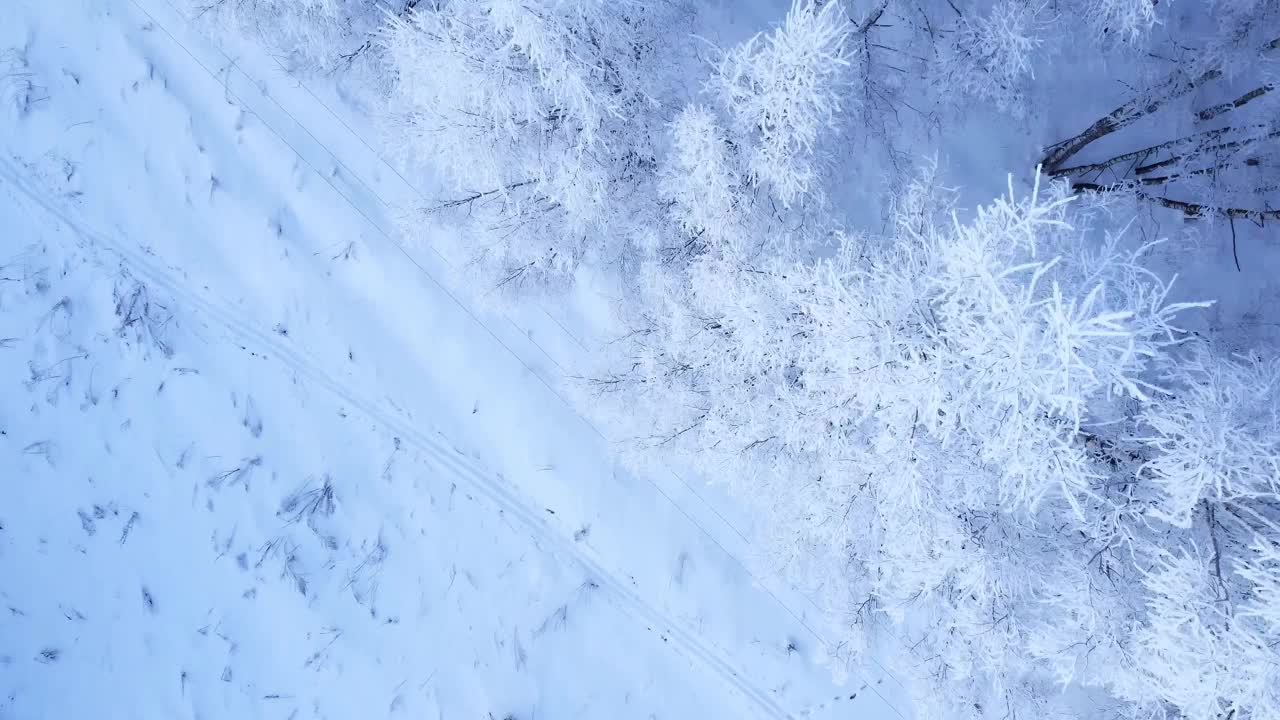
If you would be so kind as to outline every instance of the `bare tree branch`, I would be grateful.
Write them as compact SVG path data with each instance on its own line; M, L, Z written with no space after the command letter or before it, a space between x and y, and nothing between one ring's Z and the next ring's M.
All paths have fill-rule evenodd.
M857 25L857 29L854 32L855 35L865 35L882 17L891 1L892 0L881 0L879 4Z
M1167 208L1182 211L1186 216L1194 218L1212 216L1245 219L1261 222L1267 219L1280 220L1280 210L1264 209L1253 209L1208 205L1178 200L1162 196L1148 194L1139 190L1135 193L1141 198ZM1133 188L1133 183L1119 183L1108 185L1092 183L1075 183L1072 187L1075 192L1111 192Z
M1165 160L1140 166L1134 170L1134 175L1145 175L1155 170L1171 166L1189 158L1206 154L1228 150L1235 150L1253 143L1280 137L1280 131L1272 131L1263 135L1225 142L1206 147L1199 148L1192 152L1181 155L1176 155Z
M1223 114L1239 108L1255 99L1264 95L1274 89L1274 84L1267 84L1252 90L1229 102L1213 106L1200 111L1195 115L1199 121L1209 121Z
M1058 170L1063 163L1097 140L1124 128L1166 106L1171 100L1184 96L1223 75L1221 68L1215 65L1195 76L1189 77L1178 71L1155 85L1149 92L1128 101L1094 123L1082 133L1050 147L1041 163L1051 174ZM1259 51L1264 54L1280 49L1280 37L1263 46Z
M1160 152L1178 152L1188 147L1202 147L1206 141L1213 140L1239 130L1233 127L1227 127L1204 132L1161 143L1130 152L1117 155L1109 159L1094 163L1054 169L1047 173L1052 177L1057 178L1100 172L1116 165L1131 161L1141 161Z
M455 208L472 203L483 198L533 184L537 181L533 180L525 180L490 190L481 192L474 192L469 196L452 200L445 201L429 209L428 212L437 212Z

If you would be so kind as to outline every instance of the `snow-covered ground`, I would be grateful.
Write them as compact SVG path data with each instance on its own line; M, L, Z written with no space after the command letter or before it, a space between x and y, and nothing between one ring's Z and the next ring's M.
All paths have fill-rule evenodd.
M721 496L675 474L636 476L616 465L610 444L566 404L555 389L582 351L584 320L529 307L510 318L473 309L453 287L449 268L426 248L397 243L391 215L418 192L377 157L370 129L324 84L301 85L253 46L218 49L166 0L10 0L0 12L0 568L0 718L263 718L911 717L900 687L873 663L841 684L833 681L804 597L752 577L741 519Z

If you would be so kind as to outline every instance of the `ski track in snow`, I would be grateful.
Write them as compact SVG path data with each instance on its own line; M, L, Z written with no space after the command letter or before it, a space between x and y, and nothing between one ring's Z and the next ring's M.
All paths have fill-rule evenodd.
M543 512L520 498L489 473L476 466L439 437L422 433L411 424L382 409L374 401L348 389L328 375L302 351L275 340L271 333L252 326L233 310L208 301L191 292L153 262L120 243L114 243L71 218L69 213L54 206L20 180L20 175L7 160L0 160L0 177L87 242L88 246L108 247L125 261L129 269L155 287L162 288L183 306L213 320L231 332L233 339L243 343L242 349L254 348L263 358L277 362L335 396L433 459L440 468L471 486L519 521L527 530L555 547L558 555L580 565L601 588L613 596L618 606L649 630L662 633L664 643L670 636L676 649L713 670L771 717L792 717L767 692L743 678L733 664L691 632L642 599L622 581L546 522Z
M116 253L136 276L167 293L184 313L190 313L202 323L206 318L231 336L223 337L212 326L205 329L271 361L358 411L375 424L415 448L438 469L474 488L506 517L513 518L540 549L545 542L557 559L577 566L584 576L612 598L614 607L625 613L632 621L660 638L663 645L702 665L766 716L779 717L857 711L861 717L897 717L901 713L881 697L876 687L884 678L869 680L853 693L830 686L823 668L807 663L795 669L790 644L781 639L802 633L803 621L784 603L751 587L751 580L725 538L724 528L736 531L728 521L709 519L708 512L719 514L714 507L692 508L678 500L697 493L674 488L670 509L649 497L632 516L627 507L599 508L591 504L615 502L643 493L668 495L656 482L651 491L633 485L611 498L609 484L621 481L597 460L577 461L594 467L597 486L582 489L581 497L573 496L575 476L556 487L526 478L506 477L490 469L493 461L482 461L461 448L468 440L425 431L412 409L421 408L421 394L402 392L400 383L415 378L391 372L389 364L371 380L349 371L339 374L326 370L322 354L307 346L309 341L332 346L332 340L306 334L313 329L305 322L291 332L266 328L269 321L251 322L248 316L274 317L273 308L252 304L253 281L268 282L271 278L243 280L243 285L224 289L240 301L234 302L194 279L189 271L196 267L203 278L218 277L217 260L194 249L186 260L172 254L172 248L140 249L126 241L132 234L117 216L116 221L84 219L85 213L70 207L88 199L100 188L76 190L69 201L50 199L55 190L27 180L41 157L30 154L20 168L7 159L0 161L0 178L38 212L72 229L81 242ZM275 99L267 87L292 81L278 77L260 83L236 62L224 62L214 68L208 44L193 34L172 7L149 1L134 3L140 14L129 20L129 4L116 2L97 19L101 21L131 23L133 29L124 31L129 46L144 59L149 79L160 77L165 92L186 93L190 116L188 132L193 135L217 135L200 131L193 116L199 112L200 84L182 81L204 72L204 86L220 79L223 96L215 99L239 110L235 130L238 142L243 129L256 130L244 117L255 118L296 156L293 180L300 190L306 183L299 176L313 171L341 200L330 209L337 215L347 212L346 228L368 224L397 250L386 255L393 261L398 252L418 263L409 250L398 246L390 229L381 222L393 207L413 202L407 182L394 196L388 186L396 184L379 169L382 160L371 150L353 130L334 115L352 136L341 147L341 158ZM664 543L681 548L678 574L682 576L688 557L695 566L725 564L714 556L724 553L736 568L722 568L706 581L721 584L716 593L692 602L694 611L667 596L664 603L653 602L656 559L637 560L636 555L650 539L636 532L637 528L658 534L670 528L685 538L661 538ZM453 312L461 311L491 339L486 344L497 344L523 367L521 383L537 382L554 396L555 372L528 362L515 347L533 347L557 368L569 363L577 340L554 316L544 316L560 329L538 328L563 335L550 350L534 340L534 332L504 332L495 331L459 302ZM219 167L209 173L208 204L211 210L215 197L227 192L269 195L270 178L252 167ZM704 622L707 610L740 612L762 626L750 630L778 638L772 642L788 646L786 652L746 654L744 649L755 642L740 636L747 631L740 620L709 627ZM271 413L246 399L245 424L261 430L261 420L249 417ZM453 296L444 285L437 282L428 266L440 275L444 269L425 263L417 267L452 301ZM651 525L643 522L644 512L669 514L674 509L679 517L663 517ZM142 148L144 177L150 178L149 148ZM244 149L215 155L211 165L243 153ZM55 2L63 12L76 13L78 2ZM277 235L283 234L288 218L277 219ZM66 82L50 90L54 102L60 101L56 91L68 87ZM180 67L183 54L199 71ZM620 560L633 564L633 575L621 570ZM108 233L91 230L110 224L116 229ZM52 145L62 148L69 128ZM710 534L703 525L719 526L721 530ZM526 313L519 318L527 327L532 318ZM581 541L593 526L592 542ZM219 261L234 267L235 256ZM436 372L447 375L450 369L446 363ZM704 635L713 628L717 634L714 641ZM331 243L317 239L316 246L323 249ZM295 167L298 160L308 166L308 172ZM306 308L303 317L312 320L312 308ZM216 123L217 119L201 118L201 124ZM104 120L104 110L99 106L97 120ZM174 89L169 87L170 77L177 79ZM391 399L390 388L396 388L396 399ZM178 47L160 48L167 41ZM346 288L339 282L335 295ZM8 147L8 153L27 148ZM122 105L129 102L121 90ZM413 311L399 317L414 318ZM689 624L696 617L698 629ZM150 24L162 28L162 36ZM188 188L187 203L193 202ZM714 696L708 687L699 688Z
M7 583L1 595L8 604L10 614L0 621L5 640L0 646L6 652L0 656L0 665L9 667L1 685L7 693L7 698L0 698L0 716L9 717L4 711L19 708L25 713L13 717L85 716L83 714L61 714L52 713L52 705L34 708L30 704L29 694L39 698L39 692L31 691L45 684L56 685L49 677L62 668L66 696L89 695L96 689L99 694L109 696L99 688L99 671L114 667L122 658L134 663L133 674L126 665L123 680L137 685L131 688L139 697L152 695L161 686L176 681L184 702L196 692L198 686L210 679L206 673L203 676L195 669L144 665L140 658L129 658L131 643L126 638L136 634L144 638L144 645L148 653L155 652L157 645L181 641L182 637L208 637L210 631L229 645L224 652L207 652L193 662L210 661L224 654L228 657L218 680L229 685L237 681L244 668L235 660L242 643L261 653L265 648L253 648L255 638L245 638L244 635L224 626L224 619L229 627L239 625L233 617L241 608L225 605L211 607L203 615L198 611L199 605L209 599L205 596L180 597L179 590L165 584L164 579L157 577L152 563L135 560L118 566L113 563L113 550L120 553L132 551L165 556L166 547L146 546L149 535L152 542L163 541L181 546L198 543L198 536L173 533L174 528L165 528L170 532L156 537L157 528L163 528L167 521L174 521L175 510L181 512L184 484L162 482L130 482L127 487L116 484L110 472L111 459L103 457L85 467L70 456L85 450L74 436L66 433L66 426L55 427L55 434L47 435L51 429L40 419L63 411L63 415L69 414L76 421L76 412L100 415L104 409L124 402L131 394L173 397L175 392L182 396L190 378L220 372L226 373L234 363L222 358L220 366L203 368L189 366L159 368L162 380L153 386L156 362L139 363L130 367L130 374L122 379L105 371L97 375L98 389L95 390L94 371L111 365L111 354L117 340L109 334L82 332L71 319L93 314L93 303L85 300L86 292L102 282L84 278L83 265L64 255L47 272L36 268L41 256L48 256L49 248L27 248L18 264L34 279L30 284L36 289L29 295L35 302L26 303L27 306L35 306L40 319L34 336L37 355L48 353L52 348L38 346L45 345L43 335L52 335L52 340L63 340L82 350L55 363L32 364L28 389L44 392L43 403L39 394L33 394L32 418L19 422L6 423L5 441L11 440L23 447L14 464L20 470L18 477L41 486L35 488L10 488L4 495L6 513L0 528L9 532L2 555L7 578L21 572L27 582L20 585ZM351 552L354 558L363 554L365 560L341 563L341 552L331 555L324 565L328 578L315 576L307 571L316 569L305 562L295 566L295 548L280 551L286 553L281 579L288 578L311 606L325 593L314 588L325 584L326 578L333 582L342 582L341 565L348 565L347 582L338 591L341 596L355 583L368 586L351 591L357 605L368 605L368 626L352 629L349 615L339 627L336 617L329 620L335 624L321 633L332 637L312 654L302 666L318 673L331 659L341 667L336 671L340 677L347 662L330 656L333 645L344 637L344 631L359 630L361 635L376 633L380 624L401 624L395 610L405 608L395 600L385 603L393 609L390 617L374 608L384 603L378 599L377 579L369 580L361 575L367 564L381 565L386 560L387 542L384 538L388 525L400 531L402 538L407 532L391 514L373 513L377 540L373 550L365 552L366 543L362 542L358 551ZM163 627L164 639L148 639L155 631L140 623L136 626L121 616L120 606L135 603L120 601L118 592L113 592L114 597L99 594L92 588L77 602L71 599L74 595L66 586L38 596L30 596L30 588L42 588L52 583L47 575L86 571L78 565L89 561L92 570L111 579L101 584L104 590L126 584L132 575L140 576L140 597L144 618L168 618L171 626ZM213 543L219 554L210 570L216 570L217 560L245 547L249 552L241 552L237 561L242 572L250 572L245 555L262 553L258 563L254 565L254 573L267 559L275 559L277 549L291 546L288 527L299 522L302 512L296 509L299 497L307 497L303 492L309 483L285 497L274 517L284 519L284 527L266 532L271 539L259 551L251 538L255 527L236 526L221 529L229 535L219 539L219 529L213 531ZM126 259L127 268L138 273L113 273L117 280L138 278L147 281L142 286L155 304L163 296L168 309L197 319L192 323L208 330L224 328L225 310L199 302L199 300L169 283L165 273L134 255ZM16 202L8 207L25 213L8 215L11 221L37 220L37 227L51 227L44 213L59 214L59 224L73 231L72 239L84 244L91 255L105 243L67 218L68 213L45 200L12 175L12 167L0 168L5 191L22 193L9 198ZM531 653L535 658L540 648L532 643L550 624L551 629L564 626L571 618L574 624L581 622L592 613L589 607L584 612L579 596L588 595L601 588L591 572L581 575L570 573L571 580L567 584L578 589L570 593L570 602L547 614L545 608L535 608L532 613L542 612L547 618L531 637L526 630L524 642L529 644L529 651L523 648L519 624L510 629L516 667L528 662ZM204 482L196 482L191 498L192 511L199 509L198 499L204 499L211 514L215 502L220 506L230 503L234 505L234 498L224 498L221 492L242 486L247 496L251 487L275 485L275 470L270 480L250 477L252 469L262 467L264 472L273 464L264 462L261 454L248 461L240 460L240 468L230 475L223 473ZM292 375L291 381L279 383L283 387L295 392L308 387L307 383L297 383L299 367L308 367L306 361L290 357L288 360L269 358L259 351L243 348L245 354L242 364L270 367L266 374L277 374L284 369L286 377ZM86 538L79 541L56 534L64 524L70 529L65 516L44 520L34 529L25 526L33 516L59 509L62 503L76 502L82 508L77 521ZM200 452L190 452L197 443L201 448L216 444L207 440L208 431L197 434L197 441L185 448L171 467L163 456L171 453L155 448L156 458L169 480L190 471L189 465L200 463ZM467 469L451 459L447 451L427 450L433 485L448 483L451 478L465 479ZM128 439L147 436L129 431L135 420L144 425L152 420L153 410L144 415L131 415L120 425L119 439L94 427L95 435L107 443L107 456L122 450L127 452ZM257 620L266 626L266 639L283 661L291 649L287 632L274 626L281 621L288 626L289 618L259 613ZM242 402L237 402L233 392L233 404L242 425L254 441L263 435L263 417L248 393ZM262 701L284 702L287 711L294 694L279 692L279 685L268 682L272 673L262 673L268 677L252 676L245 691L259 693ZM335 483L338 508L345 515L347 512L364 508L349 508L368 492L345 482L341 473ZM77 360L92 360L84 402L78 409L74 407L75 391L81 389L77 383L82 374L70 367L58 371L58 375L51 371ZM30 539L41 549L38 554L46 559L40 561L42 570L22 567L20 560L23 549L22 541ZM29 676L17 662L20 652L26 644L41 648L37 653L21 653L35 656L35 663L43 664L46 668L34 667L43 677ZM67 631L52 624L42 626L25 619L49 613L50 606L56 602L58 611L73 630ZM88 490L76 490L60 500L39 497L44 485L57 486L48 488L57 493L74 488L80 483L80 470L89 470ZM169 711L162 714L127 714L123 706L109 704L101 709L104 717L174 717ZM85 648L92 648L91 629L110 634L100 657L86 656ZM242 596L245 604L259 603L268 599L259 595L271 591L267 586L255 585ZM322 529L312 524L313 518L306 523L331 550L337 551L341 542L338 534L322 537ZM6 331L11 331L8 321L21 320L24 308L16 303L6 303ZM147 475L148 457L127 458L139 479ZM279 345L248 328L249 341L254 346L269 346L279 351ZM83 675L76 675L75 665L67 667L67 663L100 661L103 667L81 671ZM476 580L464 568L478 563L474 556L458 560L468 583L475 587ZM191 565L199 556L190 549L168 560ZM83 561L69 560L58 555L64 543L70 544L72 551L86 558ZM203 626L173 625L176 614L189 620L193 617L204 618ZM5 408L6 421L23 417L22 408L15 402ZM193 359L181 350L187 343L179 343L179 349L171 358L165 352L166 360L190 363ZM407 679L398 684L388 714L403 706L405 701L398 692ZM351 429L352 417L343 409L336 415L348 429L341 432L357 434ZM412 451L397 438L392 452L393 459L397 453ZM455 569L437 604L441 603L453 588ZM114 264L108 258L96 257L94 264L106 269ZM52 304L53 310L43 310L62 290L71 293ZM219 347L234 352L235 346L224 343L225 337L215 338ZM595 631L617 629L618 617ZM334 513L332 493L327 510L320 510L322 517ZM200 320L202 314L214 318L215 328ZM315 398L305 398L311 412L317 411ZM51 437L52 439L26 444L28 437ZM231 708L224 708L228 717L245 717ZM468 647L454 647L453 652L465 656L469 651ZM201 414L210 413L212 403L198 406ZM405 671L399 663L389 669L390 674ZM512 611L495 606L491 609L501 615ZM268 422L279 421L281 412L268 416ZM112 500L98 502L93 501L109 493ZM30 465L49 466L42 474ZM477 615L484 616L486 607L472 609ZM208 709L195 710L194 716L203 717ZM19 332L32 324L15 323ZM35 202L33 213L21 205ZM11 222L11 230L23 227L21 222ZM90 425L87 418L78 420L77 426ZM526 565L526 554L519 555L518 563ZM436 672L425 673L424 686ZM15 336L9 340L31 340L32 337ZM264 374L262 369L249 368L254 375ZM165 499L180 501L176 505L165 505ZM215 456L204 457L204 461L219 462ZM399 552L399 543L391 542L393 551ZM449 514L454 513L451 489ZM15 256L6 257L6 264L13 264ZM323 504L323 495L310 496ZM35 530L41 533L37 538L27 534ZM497 516L506 525L506 517L502 512ZM424 637L423 642L434 642L434 637ZM182 302L195 301L195 305L183 306ZM262 387L255 388L257 396L261 397ZM386 578L393 585L399 578ZM184 606L196 605L194 612ZM262 518L257 519L257 525L265 524ZM477 528L486 532L499 529ZM356 716L348 710L343 716ZM428 448L432 445L421 441L422 446ZM21 512L21 517L14 517L13 512ZM120 380L111 388L112 379ZM235 323L244 331L244 323ZM33 240L29 231L23 235ZM119 326L119 332L126 328L125 324ZM120 449L113 452L112 443ZM48 275L58 278L50 282ZM260 642L265 639L260 635L256 640ZM310 681L319 685L319 678ZM22 456L30 458L24 464ZM84 453L92 456L91 449ZM267 492L281 488L268 488ZM435 506L434 497L429 504ZM61 581L73 585L74 581ZM222 567L230 565L230 559Z

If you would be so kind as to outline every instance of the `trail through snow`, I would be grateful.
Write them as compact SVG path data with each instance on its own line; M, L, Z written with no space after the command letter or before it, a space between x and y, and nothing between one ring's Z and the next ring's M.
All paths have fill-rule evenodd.
M748 547L723 500L696 492L678 477L637 478L613 464L608 443L564 404L553 389L581 351L573 319L530 309L511 320L470 310L449 288L449 269L426 250L398 245L388 217L418 192L380 160L360 122L247 46L224 55L163 0L16 0L0 12L0 75L5 77L0 156L0 458L0 717L830 717L893 718L910 715L892 680L873 667L839 687L815 660L820 639L807 625L803 598L758 584L741 560Z

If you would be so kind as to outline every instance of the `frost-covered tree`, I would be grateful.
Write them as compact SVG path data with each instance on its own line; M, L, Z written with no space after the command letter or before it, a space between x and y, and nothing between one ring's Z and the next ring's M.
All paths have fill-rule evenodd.
M1068 188L997 201L968 223L953 222L932 183L922 181L900 201L890 236L846 236L830 259L805 262L779 248L744 271L742 258L708 256L691 265L689 282L661 284L648 326L617 347L612 371L590 383L594 408L615 422L625 415L639 444L723 479L762 515L769 558L839 618L899 622L914 649L900 669L925 683L915 698L944 698L929 716L981 714L981 708L1045 713L1053 703L1052 682L1070 682L1112 693L1136 718L1167 711L1203 720L1270 698L1276 656L1272 556L1277 546L1276 503L1274 370L1220 359L1208 370L1209 348L1190 349L1174 318L1192 307L1168 301L1170 287L1140 265L1148 246L1126 248L1125 237L1095 237L1088 214L1073 210ZM1220 577L1248 618L1229 620L1184 576L1191 562L1206 579ZM1172 631L1193 607L1206 627L1185 638ZM1190 672L1209 673L1205 652L1217 659L1213 675L1190 687L1178 679ZM611 397L626 411L609 412Z
M449 189L427 212L462 211L473 231L455 255L480 270L486 285L541 287L565 281L584 260L599 265L648 257L665 262L727 234L744 243L750 239L728 230L775 222L814 187L822 165L814 143L833 125L847 95L846 22L839 3L797 2L780 27L715 55L702 89L707 104L674 111L685 90L665 67L698 41L690 37L665 45L659 59L657 41L682 9L662 4L605 3L592 0L531 4L499 0L473 1L419 7L388 24L384 45L396 76L389 102L388 130L406 163L443 171ZM716 209L700 200L714 186Z
M422 0L184 0L191 15L200 19L247 32L265 44L295 72L305 74L330 71L347 66L371 48L373 36L387 14L401 14L409 11Z
M669 205L669 218L673 224L677 241L662 252L663 260L700 252L705 248L741 241L753 234L746 217L752 200L749 182L738 151L714 112L702 105L690 105L681 111L671 124L671 146L668 157L661 167L658 194Z
M913 695L920 717L1077 717L1080 710L1137 720L1280 720L1280 370L1267 347L1238 355L1181 326L1201 305L1182 301L1172 280L1151 268L1162 245L1133 228L1138 206L1162 220L1213 217L1232 222L1276 220L1275 78L1280 6L1270 0L795 0L780 24L738 45L706 51L672 22L684 6L597 0L424 0L391 9L375 52L386 67L385 138L407 167L437 179L439 200L403 218L408 234L447 210L465 223L453 255L480 271L482 290L567 284L582 264L613 271L628 293L618 309L624 332L577 391L640 460L674 460L728 484L752 511L766 565L799 585L826 612L832 657L846 662L887 627L897 673L922 688ZM1026 188L967 213L936 168L913 178L921 150L982 154L950 138L968 115L984 116L989 135L1015 134L992 117L1070 129L1075 106L1052 98L1082 80L1092 95L1114 91L1118 104L1060 143L1024 148ZM355 5L326 0L234 0L267 20L322 12L304 45L324 46Z
M782 25L716 54L702 91L709 104L690 104L681 110L669 126L670 143L659 164L658 200L667 208L666 218L670 224L656 231L657 257L665 267L677 256L686 260L711 248L717 261L758 255L765 245L776 245L783 226L817 222L824 202L818 189L822 166L830 160L819 144L836 136L837 121L848 100L848 24L838 2L817 6L810 0L796 0Z
M961 15L957 22L955 42L949 48L952 64L952 75L966 95L995 102L1002 110L1022 114L1028 109L1023 91L1024 83L1034 78L1034 50L1042 44L1050 21L1047 3L1029 3L1024 0L999 0L986 15Z
M818 5L811 0L797 0L782 25L771 32L758 35L724 52L712 72L707 88L727 110L742 141L749 144L746 154L747 177L754 183L767 183L783 204L788 205L812 188L818 173L814 166L815 146L821 131L831 128L847 97L847 85L850 24L838 1Z
M423 4L388 23L383 40L395 78L387 105L389 142L409 166L429 166L446 180L445 197L425 211L456 210L466 214L477 231L457 254L478 269L488 285L536 286L563 280L587 257L614 263L628 242L627 199L652 191L654 160L653 136L661 126L663 98L672 90L657 54L658 39L668 32L676 10L665 3L609 2L602 0L457 0L445 4Z

